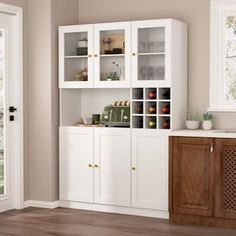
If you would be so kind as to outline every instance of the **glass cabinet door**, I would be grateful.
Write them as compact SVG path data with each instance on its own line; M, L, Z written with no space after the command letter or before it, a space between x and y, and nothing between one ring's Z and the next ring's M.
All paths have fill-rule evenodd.
M132 65L133 85L142 87L149 86L169 86L170 77L169 73L170 69L169 68L170 64L169 60L170 42L170 28L168 22L163 20L153 21L143 21L133 22L132 27Z
M94 83L95 87L100 87L104 88L109 87L130 87L130 73L131 63L130 56L131 52L130 48L131 40L131 22L120 22L118 23L96 24L94 27L94 51L95 55L94 62Z
M93 87L93 34L93 25L82 25L80 26L60 27L59 45L60 59L59 63L60 73L60 88L89 88Z

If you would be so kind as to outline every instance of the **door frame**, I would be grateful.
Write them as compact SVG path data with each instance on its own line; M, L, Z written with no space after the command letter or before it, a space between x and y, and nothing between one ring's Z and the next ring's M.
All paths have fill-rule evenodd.
M9 161L12 175L9 182L11 191L10 202L11 200L11 209L22 209L24 206L24 174L23 170L24 162L24 144L23 137L24 139L23 132L23 11L21 7L11 5L2 3L0 3L0 12L11 15L15 18L14 22L17 30L16 36L17 48L16 54L17 62L14 66L14 70L16 70L17 78L14 78L14 80L17 84L16 86L18 90L17 92L20 99L19 103L17 105L17 116L19 121L16 127L16 136L17 134L16 142L14 145L16 155L13 163ZM9 112L6 112L7 117Z

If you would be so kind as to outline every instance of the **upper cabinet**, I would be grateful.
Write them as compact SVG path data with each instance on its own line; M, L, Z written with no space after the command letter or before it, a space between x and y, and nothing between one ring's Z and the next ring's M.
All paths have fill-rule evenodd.
M107 23L90 25L66 26L59 27L59 48L60 88L120 88L141 87L171 87L186 80L187 68L187 27L185 23L170 19L152 20L128 22Z
M171 63L170 59L171 39L171 25L169 20L157 20L152 21L138 21L132 23L132 64L133 86L143 87L148 86L170 86L170 69Z
M64 26L60 27L59 34L59 87L62 88L92 88L93 86L93 32L93 25L82 25L78 26Z
M111 87L130 87L131 71L131 62L130 64L131 56L131 22L121 22L117 23L113 23L99 24L94 25L94 64L94 87L102 88Z

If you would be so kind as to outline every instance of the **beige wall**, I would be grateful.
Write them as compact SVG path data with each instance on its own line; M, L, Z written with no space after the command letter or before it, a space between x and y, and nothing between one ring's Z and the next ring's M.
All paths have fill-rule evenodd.
M101 0L97 1L91 0L79 0L79 23L91 23L121 21L166 18L174 18L188 23L189 29L189 73L188 98L189 108L194 111L204 112L208 108L209 102L209 39L210 7L210 0L129 0ZM215 117L215 128L236 128L236 113L219 113L214 115Z
M59 124L58 119L58 82L57 73L58 69L57 62L57 26L65 24L77 24L78 4L77 0L41 0L39 5L37 0L29 0L29 53L29 93L29 141L30 173L30 194L29 198L32 200L49 201L53 201L58 199L58 128Z
M51 47L52 45L51 51L52 59L51 57L52 72L51 89L52 113L51 121L52 123L52 155L53 157L52 162L53 185L54 199L58 199L58 194L59 183L58 179L59 175L58 171L59 167L58 163L59 157L59 147L58 143L59 137L58 138L59 116L59 100L58 77L58 26L65 25L78 24L78 0L51 0L51 17L52 21L51 30L52 35L51 36Z

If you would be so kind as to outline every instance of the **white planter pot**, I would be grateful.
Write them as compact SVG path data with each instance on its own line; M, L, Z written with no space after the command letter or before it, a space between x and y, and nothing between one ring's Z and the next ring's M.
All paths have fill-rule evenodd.
M200 128L200 121L187 120L186 123L186 128L191 130L195 130Z
M204 130L211 130L213 126L213 125L212 121L209 120L205 120L204 122L203 120L202 127Z

